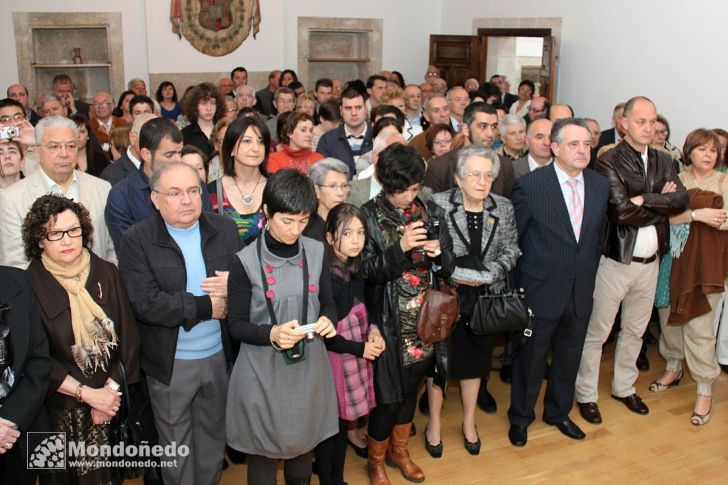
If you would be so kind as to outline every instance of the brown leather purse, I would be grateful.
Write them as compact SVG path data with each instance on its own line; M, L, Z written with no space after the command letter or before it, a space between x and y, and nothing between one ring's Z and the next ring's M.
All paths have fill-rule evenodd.
M450 335L459 318L459 299L456 291L441 278L436 278L433 273L432 286L426 290L424 301L421 307L418 319L417 332L419 338L426 346L446 340Z

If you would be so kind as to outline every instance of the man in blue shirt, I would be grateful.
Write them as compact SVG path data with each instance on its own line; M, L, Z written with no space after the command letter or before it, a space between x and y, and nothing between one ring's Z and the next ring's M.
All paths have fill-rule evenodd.
M164 457L166 461L177 459L177 467L162 467L162 478L165 483L185 484L218 483L221 477L225 445L224 427L228 371L233 358L233 351L224 321L227 311L227 270L235 254L241 247L235 223L230 218L202 211L201 190L203 186L195 170L182 162L172 161L158 167L151 178L151 199L158 214L137 223L124 233L120 266L139 325L141 338L141 365L146 377L160 445L166 447L176 444L176 449L186 445L193 453Z

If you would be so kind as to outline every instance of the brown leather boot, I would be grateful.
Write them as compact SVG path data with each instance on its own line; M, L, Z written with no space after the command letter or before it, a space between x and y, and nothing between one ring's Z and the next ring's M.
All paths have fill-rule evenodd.
M371 485L391 485L387 475L384 463L386 451L389 443L389 439L382 441L377 441L367 436L368 448L368 461L366 466L370 482Z
M425 478L423 471L411 460L407 446L412 423L396 425L393 429L386 457L386 463L390 466L399 468L404 478L412 482L422 482Z

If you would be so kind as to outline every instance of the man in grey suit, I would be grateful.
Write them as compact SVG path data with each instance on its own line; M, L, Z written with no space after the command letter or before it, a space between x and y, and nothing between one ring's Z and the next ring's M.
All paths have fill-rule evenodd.
M547 119L539 119L532 122L529 126L527 132L527 145L528 151L526 155L513 162L513 168L516 179L541 167L550 164L552 160L551 147L551 136L552 122Z
M25 269L29 262L26 257L22 241L22 224L30 208L38 197L48 194L58 194L82 203L89 212L94 230L92 251L104 260L116 263L116 254L104 220L104 209L111 186L107 182L75 169L76 164L78 129L74 121L64 117L52 116L41 120L35 128L35 136L39 147L38 154L39 168L34 173L0 192L0 264Z

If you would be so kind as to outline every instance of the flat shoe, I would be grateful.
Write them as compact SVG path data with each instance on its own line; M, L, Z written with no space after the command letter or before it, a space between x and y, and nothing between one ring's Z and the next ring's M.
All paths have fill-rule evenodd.
M479 454L481 446L481 441L478 435L477 442L470 442L466 437L464 429L464 424L462 430L464 442L464 446L468 453L474 456ZM477 426L475 426L476 430L477 435Z
M437 445L433 445L429 443L427 435L427 426L423 435L424 437L425 448L432 458L438 458L442 457L443 449L443 445L441 440Z
M676 378L671 381L670 383L666 384L659 382L659 380L656 380L651 383L648 389L652 392L663 392L675 386L678 386L684 374L682 369L680 370Z
M368 458L368 450L366 446L362 447L358 446L347 438L347 443L353 450L358 457L364 458Z

